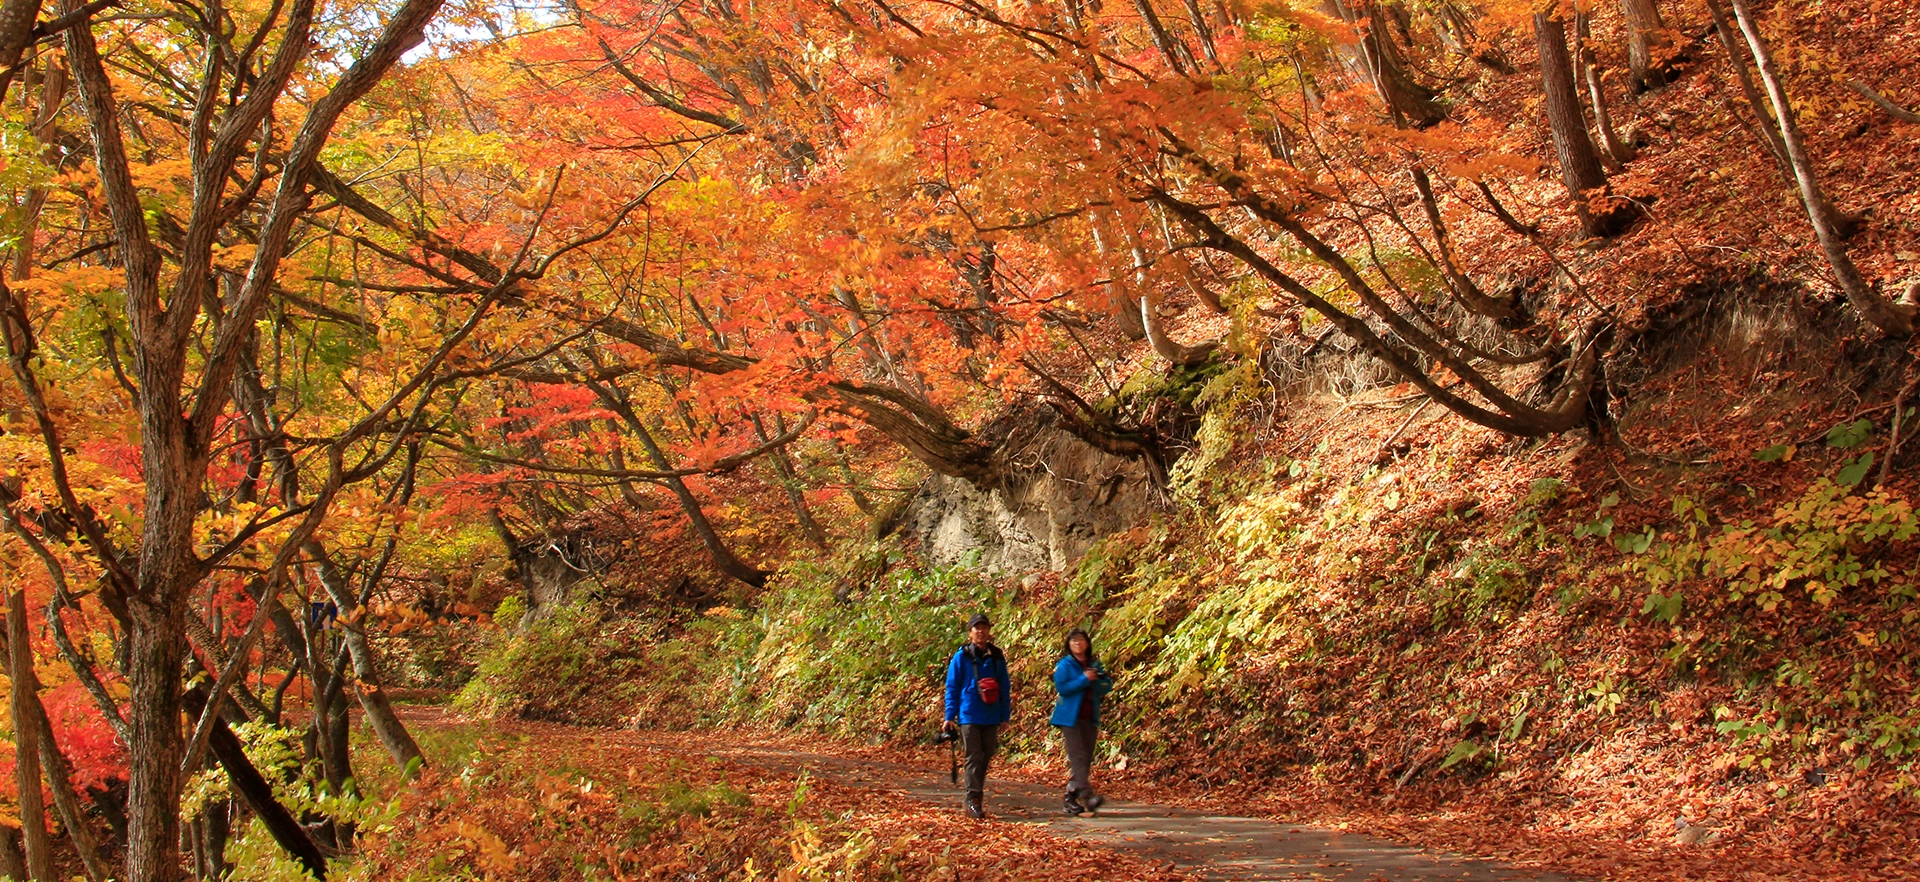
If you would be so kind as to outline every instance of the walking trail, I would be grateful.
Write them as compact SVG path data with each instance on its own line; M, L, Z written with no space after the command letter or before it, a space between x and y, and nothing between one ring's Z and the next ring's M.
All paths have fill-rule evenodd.
M1348 880L1364 882L1572 882L1564 876L1520 870L1495 863L1432 852L1371 837L1308 825L1281 823L1257 818L1215 815L1163 805L1111 801L1094 816L1068 817L1060 813L1060 790L1040 785L989 779L989 822L1030 824L1045 828L1048 832L1155 861L1168 862L1181 871L1216 880ZM752 742L707 745L710 755L744 764L791 773L803 771L853 788L903 794L922 801L959 808L959 789L950 783L946 764L923 766L806 752Z

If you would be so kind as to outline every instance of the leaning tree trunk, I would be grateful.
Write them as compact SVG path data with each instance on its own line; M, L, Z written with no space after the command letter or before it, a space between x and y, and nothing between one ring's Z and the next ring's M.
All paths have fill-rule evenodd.
M393 709L381 685L381 678L373 652L361 623L345 621L366 601L364 597L355 595L341 570L321 543L315 540L308 543L305 551L314 559L321 584L335 604L343 619L340 624L342 639L349 654L354 676L354 688L363 710L365 720L374 731L403 776L424 760L421 750ZM368 581L365 590L371 590L373 581Z
M662 480L674 494L691 526L722 573L755 588L763 588L770 574L742 561L726 544L705 514L699 501L679 476L670 474ZM622 421L640 442L649 460L658 471L672 473L674 466L638 417L624 391L610 383L588 383L598 398L620 417Z
M1555 11L1536 12L1534 23L1539 54L1546 110L1563 182L1588 235L1605 236L1618 231L1620 211L1609 208L1595 212L1589 202L1590 194L1606 190L1608 179L1586 128L1573 75L1573 65L1566 37L1565 24Z
M690 524L723 574L756 588L764 587L769 574L742 561L726 544L705 514L699 501L679 476L669 476L664 481L674 494ZM636 418L628 422L657 470L672 471L674 467L641 422Z
M1913 334L1916 308L1911 303L1897 303L1872 289L1848 255L1840 220L1821 189L1797 125L1796 115L1764 38L1745 0L1730 0L1736 19L1754 59L1776 117L1783 146L1792 169L1811 223L1844 295L1864 319L1889 335L1905 336Z
M84 806L73 787L71 766L59 748L48 717L37 696L31 696L30 707L38 733L41 765L64 827L90 882L107 882L111 877L111 869L100 851Z
M4 652L10 680L17 770L31 769L32 786L27 788L24 773L19 781L20 813L27 830L37 830L41 841L38 846L40 861L30 860L38 874L41 862L51 860L51 841L47 831L40 782L42 778L52 794L62 822L91 882L106 882L111 871L100 854L83 807L73 787L71 766L60 750L48 716L39 697L39 683L34 670L24 593L16 591L8 597L5 639L0 641L0 654ZM51 868L34 878L53 879ZM49 609L48 616L57 616L59 612Z
M315 879L325 879L326 858L288 809L277 800L270 784L246 755L242 744L223 719L217 716L212 720L208 743L208 752L227 774L233 792L261 821L275 841ZM204 712L207 700L206 688L201 686L182 696L181 703L197 717Z
M1785 180L1791 184L1796 180L1778 131L1768 115L1767 106L1755 84L1744 53L1735 41L1737 26L1733 24L1720 0L1707 0L1707 6L1715 25L1714 30L1721 45L1727 54L1728 61L1745 102L1756 118L1754 122L1756 133Z
M783 448L770 451L768 459L777 479L794 511L797 523L806 539L817 548L824 550L828 548L829 542L827 535L805 501L796 466ZM755 431L755 436L762 445L768 444L772 438L766 430L763 419L756 413L749 417ZM781 435L785 433L784 420L777 426Z
M1584 78L1595 118L1595 126L1605 152L1603 160L1610 159L1617 170L1636 156L1633 147L1620 139L1616 132L1605 96L1601 66L1591 50L1590 33L1590 16L1583 12L1576 14L1576 33L1579 45L1577 66Z
M1440 100L1440 93L1418 82L1409 69L1404 50L1394 41L1387 20L1387 4L1372 0L1322 0L1322 9L1354 26L1359 31L1360 41L1340 51L1349 65L1360 68L1385 103L1397 126L1423 128L1436 124L1446 118L1446 109Z

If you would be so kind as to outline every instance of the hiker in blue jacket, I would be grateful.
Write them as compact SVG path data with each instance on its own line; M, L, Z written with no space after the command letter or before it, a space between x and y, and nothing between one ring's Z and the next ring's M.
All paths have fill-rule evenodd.
M998 728L1011 717L1010 677L1004 654L991 642L991 623L985 614L975 614L969 622L968 641L957 650L949 664L946 681L945 726L950 731L957 728L966 754L964 808L970 818L984 818L983 791L989 763L998 746Z
M1112 688L1111 678L1095 655L1088 632L1075 628L1065 639L1062 656L1055 667L1053 678L1058 697L1050 722L1061 729L1069 768L1069 780L1063 806L1064 814L1075 815L1098 809L1105 801L1090 786L1090 768L1097 740L1099 712L1102 699Z

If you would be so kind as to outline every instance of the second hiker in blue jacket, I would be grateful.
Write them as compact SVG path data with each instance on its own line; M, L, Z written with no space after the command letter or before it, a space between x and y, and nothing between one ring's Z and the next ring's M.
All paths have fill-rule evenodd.
M1097 809L1104 801L1090 786L1090 768L1097 740L1100 707L1103 698L1112 688L1111 678L1095 655L1088 632L1075 628L1066 638L1062 655L1055 668L1053 678L1058 697L1050 722L1061 729L1069 768L1069 780L1062 810L1070 816Z
M949 664L946 680L945 724L948 729L958 729L966 753L964 810L971 818L984 818L983 791L989 764L998 746L998 728L1010 718L1012 709L1009 672L1004 654L992 643L990 620L983 614L975 614L969 622L968 642L958 649Z

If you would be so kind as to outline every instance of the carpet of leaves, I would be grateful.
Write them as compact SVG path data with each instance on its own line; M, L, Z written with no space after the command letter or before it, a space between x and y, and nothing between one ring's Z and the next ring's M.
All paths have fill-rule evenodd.
M395 821L379 830L363 831L361 855L347 877L386 880L497 879L692 880L1017 880L1045 878L1177 881L1186 878L1139 860L1054 836L1025 825L972 822L953 810L904 799L875 799L872 792L713 758L700 750L626 732L508 721L471 722L432 707L407 712L414 730L440 760L412 785L375 780L374 787L397 787L401 804Z

